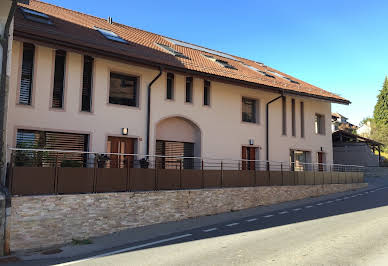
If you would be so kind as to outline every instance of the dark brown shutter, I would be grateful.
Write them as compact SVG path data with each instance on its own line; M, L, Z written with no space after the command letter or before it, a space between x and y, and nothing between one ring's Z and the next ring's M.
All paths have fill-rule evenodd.
M83 80L82 95L82 111L90 112L91 110L92 98L91 99L92 89L93 67L93 63L94 59L92 57L88 56L84 56Z
M63 108L63 98L64 84L65 66L66 56L66 52L61 50L57 50L56 52L55 59L54 82L54 83L52 105L53 108Z
M286 126L287 125L286 118L287 120L286 114L287 110L286 109L286 97L283 96L282 99L282 133L283 135L287 135L287 131Z
M304 122L305 124L304 119L304 102L302 102L300 103L300 107L301 123L301 137L304 138L305 136L305 126Z
M186 96L186 102L190 102L191 104L192 100L192 90L193 78L191 77L186 77L186 93L185 98Z
M210 105L210 82L205 80L204 81L204 105Z
M166 86L167 84L166 98L169 99L173 99L173 92L174 78L174 74L170 73L167 73L167 82Z
M292 121L292 136L296 136L296 129L295 125L296 121L295 112L295 99L292 99L291 103L291 107Z
M170 156L177 157L194 157L194 143L182 142L167 141L157 140L156 145L156 155ZM164 158L162 159L157 159L158 163L158 167L165 168L179 169L180 165L180 160L176 158ZM182 166L185 169L192 169L194 166L194 159L184 159Z
M20 88L19 99L19 103L22 104L30 105L31 103L31 96L33 77L33 71L34 55L35 49L34 45L28 43L24 43L23 46L23 54L21 72L21 79Z

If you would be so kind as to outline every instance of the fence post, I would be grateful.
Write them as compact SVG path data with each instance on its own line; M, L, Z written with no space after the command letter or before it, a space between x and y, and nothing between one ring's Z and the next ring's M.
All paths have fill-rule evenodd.
M221 161L221 187L223 187L223 161Z
M126 191L130 191L130 164L131 160L130 159L130 155L126 155L128 156L127 159L127 178L126 187Z
M314 163L312 163L312 167L313 177L313 185L316 185L315 178L315 170Z
M54 175L54 194L58 194L58 152L56 152L55 164Z
M182 159L180 159L180 161L179 168L180 166L179 171L179 185L181 190L182 188Z
M15 151L13 151L11 152L10 165L9 182L8 187L9 191L12 195L13 191L12 190L13 180L13 175L15 164L15 160L16 154L15 156Z
M202 158L201 161L201 175L202 181L201 179L202 187L203 188L205 187L204 176L204 163Z
M158 174L157 167L158 169L157 162L157 157L154 157L154 167L155 171L154 172L155 176L154 177L154 181L155 185L154 190L159 190L158 185ZM165 162L164 164L164 169L165 167ZM161 167L162 169L163 165L163 163ZM148 158L150 158L149 156Z
M284 181L283 172L283 163L282 162L280 163L281 171L282 183L282 187L284 185Z
M97 158L97 154L94 154L94 170L93 174L94 172L93 177L93 187L92 192L95 193L96 191L96 186L97 174L98 162Z

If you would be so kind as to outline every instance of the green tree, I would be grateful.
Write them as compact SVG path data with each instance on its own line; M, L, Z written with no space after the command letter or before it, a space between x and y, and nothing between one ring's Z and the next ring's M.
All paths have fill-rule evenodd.
M378 98L377 102L374 109L374 120L376 124L376 126L384 125L388 125L388 79L386 75L385 80L383 86L377 98Z

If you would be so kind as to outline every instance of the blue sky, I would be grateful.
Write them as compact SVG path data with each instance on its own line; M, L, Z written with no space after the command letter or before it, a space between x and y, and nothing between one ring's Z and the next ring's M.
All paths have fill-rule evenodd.
M205 1L201 0L191 1L155 1L147 0L135 1L113 0L109 1L73 0L45 0L47 2L103 18L110 16L118 22L142 29L258 61L320 87L343 96L353 103L349 106L333 104L332 109L348 117L352 123L357 123L365 117L372 115L377 95L388 72L388 21L387 17L388 1L329 0L249 1Z

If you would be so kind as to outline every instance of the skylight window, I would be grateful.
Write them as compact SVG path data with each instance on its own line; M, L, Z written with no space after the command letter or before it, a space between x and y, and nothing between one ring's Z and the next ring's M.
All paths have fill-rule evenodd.
M241 61L236 58L230 55L220 52L219 52L209 49L192 44L191 44L176 40L165 37L163 38L175 45L177 45L193 49L208 53L220 56L226 58L236 61Z
M274 78L275 77L269 74L264 71L262 71L254 67L243 62L241 62L242 65L246 67L259 73L268 77Z
M177 57L183 58L186 59L190 59L190 58L186 56L182 53L167 45L159 43L156 43L158 46L164 49L173 55Z
M296 84L298 84L300 83L287 77L273 71L267 70L270 72L276 76L277 76L284 79Z
M19 7L22 12L25 18L32 21L47 24L53 24L53 22L51 21L49 16L43 13L29 9L23 7Z
M123 39L119 36L113 32L108 30L102 29L95 27L95 29L101 33L104 37L110 40L123 43L128 44L128 41L127 41Z
M226 68L233 69L237 70L237 68L236 68L228 63L228 62L223 60L217 59L214 57L210 55L205 54L201 54L205 57L213 61L218 63Z

